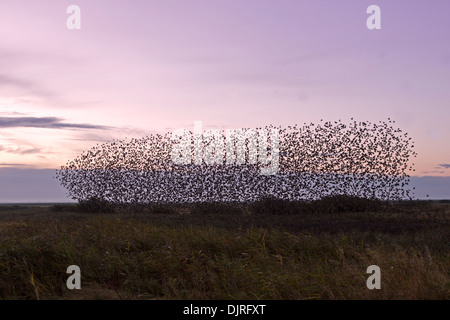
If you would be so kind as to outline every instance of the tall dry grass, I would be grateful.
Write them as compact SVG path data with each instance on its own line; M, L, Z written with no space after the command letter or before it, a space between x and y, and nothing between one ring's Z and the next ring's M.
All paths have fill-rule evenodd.
M378 232L348 227L340 232L317 232L300 228L302 221L297 214L298 228L284 228L274 220L274 227L247 224L236 215L228 215L228 221L235 219L234 226L222 224L217 216L197 224L175 219L171 214L137 217L110 215L48 214L32 219L0 219L0 298L5 299L305 299L449 299L449 267L448 224L443 223L428 229L397 232ZM82 275L82 290L71 291L66 288L67 267L73 264L80 266ZM369 290L366 286L366 267L374 264L381 267L381 290ZM188 218L195 222L195 215Z

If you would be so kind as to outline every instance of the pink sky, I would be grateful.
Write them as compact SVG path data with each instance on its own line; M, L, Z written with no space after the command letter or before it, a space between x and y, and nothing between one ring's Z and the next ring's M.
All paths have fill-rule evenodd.
M270 123L278 125L341 119L345 122L351 119L375 122L393 119L399 127L413 137L418 155L415 161L416 175L450 176L450 89L450 38L450 1L371 1L353 0L331 1L191 0L126 1L122 0L42 0L38 1L2 0L0 6L0 167L56 168L97 143L127 137L141 137L152 132L192 127L195 120L202 120L204 127L231 128L263 126ZM380 5L382 14L382 30L366 29L367 7L372 4ZM81 7L82 30L68 30L66 8L73 3Z

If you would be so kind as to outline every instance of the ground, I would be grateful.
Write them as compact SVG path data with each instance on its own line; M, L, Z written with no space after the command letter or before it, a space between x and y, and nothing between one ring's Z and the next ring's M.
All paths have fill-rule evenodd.
M259 211L252 207L240 206L236 208L218 205L202 206L196 208L172 206L129 210L121 209L113 213L88 213L73 205L0 205L0 299L449 299L449 266L450 204L431 202L374 212L296 212L292 210L284 215L282 210L274 214L267 210ZM369 290L365 283L370 275L365 272L369 265L378 265L381 270L381 290ZM65 284L70 275L65 272L69 265L78 265L81 270L81 290L69 290Z

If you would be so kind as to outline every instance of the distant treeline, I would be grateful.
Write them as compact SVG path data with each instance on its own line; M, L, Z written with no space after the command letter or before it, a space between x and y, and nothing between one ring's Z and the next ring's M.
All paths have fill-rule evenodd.
M110 202L97 198L93 198L86 200L81 200L76 204L58 204L53 206L53 211L73 211L87 213L141 213L170 214L181 213L187 210L193 214L271 214L275 215L292 214L302 214L315 213L319 214L336 213L370 212L401 211L405 211L422 206L430 203L430 201L407 200L401 201L390 201L375 199L360 198L353 196L340 195L338 196L331 196L316 200L304 200L292 201L270 197L260 199L260 200L248 202L230 202L176 203L169 204L149 203L121 204Z

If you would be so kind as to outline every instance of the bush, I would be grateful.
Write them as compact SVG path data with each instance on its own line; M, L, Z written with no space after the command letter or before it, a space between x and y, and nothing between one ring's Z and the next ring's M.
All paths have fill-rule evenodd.
M146 209L148 209L148 212L155 214L174 214L177 212L175 207L173 205L167 204L165 205L159 204L155 205L150 205L146 206Z
M76 205L72 204L56 204L52 206L51 206L50 210L54 212L68 212L76 210Z
M116 206L113 204L105 200L93 197L87 200L80 200L77 206L78 211L88 213L112 213L116 212Z
M206 202L202 203L197 203L193 204L191 211L192 214L242 214L243 212L239 205L235 203L229 204L231 203L213 202Z
M353 196L341 195L336 195L334 196L325 197L317 201L318 207L325 213L337 213L360 212L376 212L380 211L384 209L386 203L380 200L361 198Z
M378 212L387 208L387 201L376 200L344 195L335 195L312 201L291 201L270 197L264 198L251 204L251 212L257 214L285 214L308 213L339 213L362 212Z
M299 213L301 210L301 204L304 202L298 201L291 201L275 198L277 197L267 197L255 202L250 204L251 212L258 214L290 214Z

